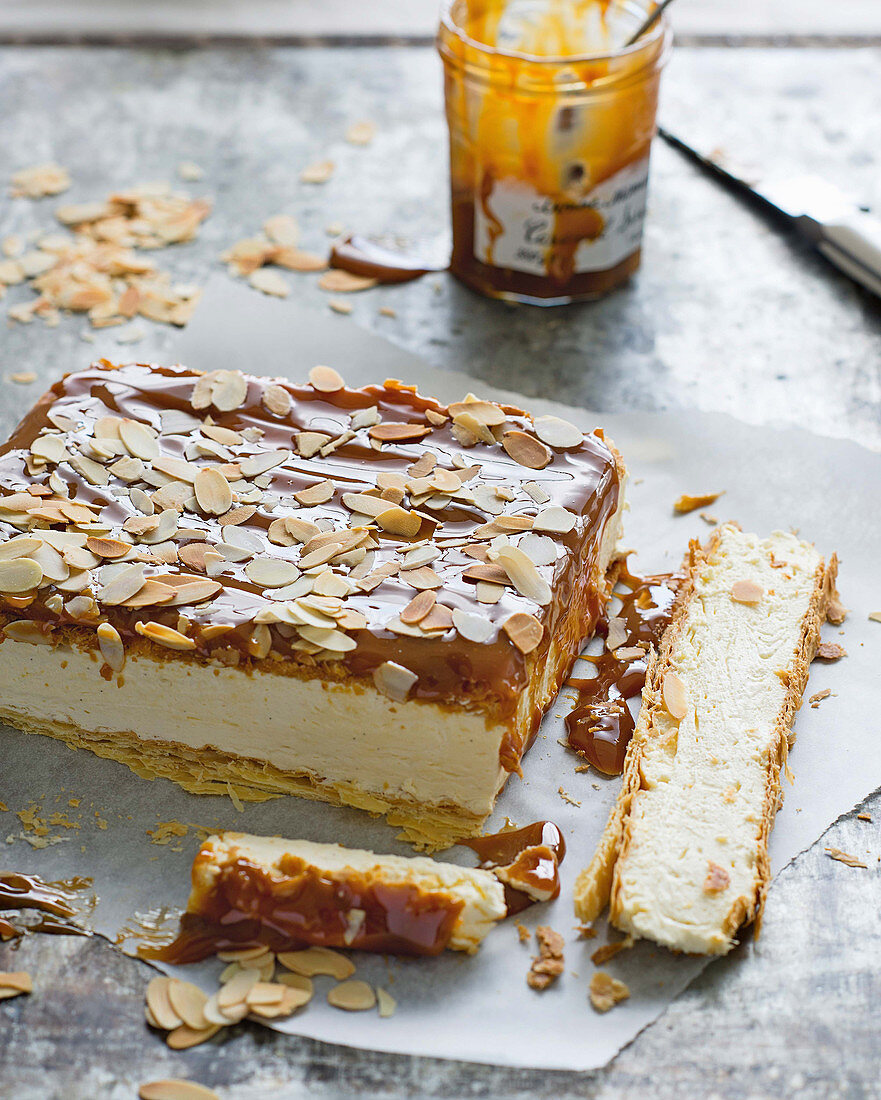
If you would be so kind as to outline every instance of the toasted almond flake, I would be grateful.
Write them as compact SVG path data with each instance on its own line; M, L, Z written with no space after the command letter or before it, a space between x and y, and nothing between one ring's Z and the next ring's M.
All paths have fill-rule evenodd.
M683 494L674 502L673 509L676 514L686 514L701 508L709 506L713 503L722 495L722 491L696 495Z
M355 972L355 967L347 957L333 950L322 947L311 947L302 950L278 953L277 960L282 966L298 975L311 978L317 975L329 975L339 980L345 979Z
M326 291L336 293L353 293L363 291L375 287L378 283L377 278L356 275L340 269L332 268L325 273L318 281L319 288Z
M100 624L96 630L100 652L104 660L111 670L118 673L122 671L125 663L125 650L121 637L115 627L106 622Z
M605 1013L613 1007L630 996L630 991L626 984L611 977L607 972L597 971L591 978L589 990L590 1001L594 1009L601 1013Z
M377 987L376 992L379 1009L379 1016L382 1018L388 1018L394 1015L397 1007L397 1002L393 996L381 987Z
M502 628L516 647L524 654L530 654L540 643L544 633L544 628L538 619L527 613L518 612L511 615L504 623Z
M240 371L224 371L217 371L211 385L211 402L219 411L233 411L239 408L244 404L247 397L248 382Z
M400 613L401 621L410 625L418 623L430 613L436 601L436 594L430 590L424 590L412 599Z
M146 1002L158 1026L166 1030L171 1030L181 1025L183 1021L172 1007L167 993L172 980L164 975L152 979L146 989Z
M665 674L662 689L663 701L668 712L675 720L680 720L687 716L689 697L685 685L679 676L674 671L670 671Z
M470 641L477 643L482 643L488 641L495 631L494 624L484 616L466 612L457 608L452 610L452 621L460 635Z
M326 393L335 393L345 388L345 382L339 373L331 367L319 365L312 368L309 372L309 381L315 390Z
M300 569L291 562L273 558L254 558L245 568L245 573L257 585L267 588L277 588L292 583L300 576Z
M543 469L552 460L552 453L546 445L539 440L525 432L518 430L511 430L504 433L502 440L502 447L511 458L520 465L533 469Z
M136 622L135 627L136 632L156 643L175 650L187 651L195 649L195 641L177 630L152 621L145 622Z
M464 413L472 417L479 423L487 427L500 426L506 421L506 414L500 406L492 402L475 399L452 403L448 408L449 415L456 419Z
M568 533L574 529L578 520L577 515L568 509L558 506L553 506L541 509L534 519L533 528L534 533L543 531L561 534Z
M372 987L364 981L354 979L339 983L330 990L327 995L328 1003L335 1007L349 1011L362 1011L372 1009L376 1004L376 996Z
M254 288L269 296L285 298L290 294L290 284L276 271L269 268L260 268L248 274L248 283Z
M86 548L98 557L112 560L123 557L132 549L131 544L118 539L105 536L93 537L86 539Z
M22 169L14 173L11 180L10 196L15 197L39 198L61 193L70 187L71 181L68 170L54 163L47 163Z
M188 544L180 547L178 551L178 555L181 561L191 569L195 569L201 572L205 570L205 553L211 551L210 544L202 542Z
M170 1032L166 1038L166 1042L169 1047L177 1050L188 1049L209 1040L221 1030L221 1026L215 1024L199 1030L189 1028L187 1025L183 1025Z
M230 981L223 985L218 994L218 1004L221 1010L225 1014L227 1008L246 1002L247 996L251 989L260 979L260 970L255 967L248 967L239 971Z
M0 592L10 594L23 593L37 587L43 581L43 572L41 566L35 561L30 558L24 557L0 561Z
M406 700L412 687L416 684L418 677L415 673L395 662L386 661L375 669L373 673L373 678L375 685L379 691L395 701L402 702Z
M848 655L846 649L839 644L828 642L821 642L818 647L816 657L821 660L828 662L835 662Z
M549 585L529 558L517 548L509 545L500 548L497 555L497 563L505 572L519 593L544 607L551 603L552 593Z
M247 961L259 959L269 953L269 949L265 944L260 944L252 947L236 949L232 949L216 952L216 957L222 961L242 963ZM222 975L220 979L224 982L229 979Z
M138 421L128 419L120 421L118 428L119 437L132 456L147 461L152 461L160 456L160 448L156 434L151 428Z
M72 467L91 484L97 486L104 486L109 483L109 473L102 465L83 455L74 455L69 460Z
M432 429L424 425L402 422L384 422L371 427L368 432L369 437L380 442L396 442L417 441L430 433Z
M487 605L496 604L504 593L504 586L484 581L477 581L475 593L479 603Z
M18 260L11 259L0 261L0 285L17 285L25 280L25 273L21 265Z
M246 1003L251 1007L259 1005L275 1005L281 1002L285 993L285 987L280 984L260 981L253 984L246 997Z
M306 489L294 493L294 497L301 505L306 506L320 505L326 503L332 499L334 495L336 487L333 481L326 479Z
M328 160L324 160L310 165L303 169L300 174L300 178L301 182L312 183L325 183L332 177L335 167L334 161Z
M221 1100L216 1092L206 1087L184 1079L162 1079L142 1084L139 1088L138 1094L139 1100Z
M18 971L16 972L0 972L0 990L7 991L12 991L15 993L28 993L32 992L32 980L30 974L25 971Z
M753 605L760 603L764 595L764 588L752 580L737 580L732 586L730 592L731 599L736 602L744 604Z
M47 628L34 621L25 619L9 622L2 629L7 638L23 643L47 645L51 644L51 636L46 632Z
M535 418L533 424L536 434L541 441L554 448L567 449L580 446L584 438L583 431L567 420L553 416L546 415Z
M237 526L246 522L253 517L256 512L256 507L252 505L243 505L232 509L219 517L219 522L222 527L227 526Z
M290 411L292 404L292 398L286 389L280 385L272 384L264 389L261 399L263 405L270 414L282 417L286 416Z
M376 517L376 522L385 532L405 537L413 537L418 533L422 525L422 517L416 511L408 511L396 505L381 512Z
M18 536L5 543L0 544L0 560L11 560L27 556L39 550L42 545L42 540L34 536Z
M290 451L284 450L267 450L240 460L239 464L242 475L247 478L256 477L271 470L287 461L291 455Z
M855 868L867 869L867 864L856 856L834 847L826 847L825 850L833 860L838 861Z
M68 454L65 446L64 437L52 434L45 434L36 438L30 445L30 453L37 458L57 464L67 458Z
M182 1023L195 1030L200 1030L205 1028L207 1024L203 1011L207 996L204 992L192 983L176 979L172 979L167 988L168 1000L173 1010L180 1018Z
M345 507L351 511L375 518L389 509L389 503L385 498L364 493L345 493L342 497L342 501Z
M174 583L174 595L168 606L180 606L200 603L217 595L222 589L222 585L217 581L208 579L194 580L187 583ZM173 578L167 578L169 584Z
M207 514L219 516L229 511L233 501L232 492L228 481L220 471L212 467L205 467L197 473L193 482L196 499L201 509Z

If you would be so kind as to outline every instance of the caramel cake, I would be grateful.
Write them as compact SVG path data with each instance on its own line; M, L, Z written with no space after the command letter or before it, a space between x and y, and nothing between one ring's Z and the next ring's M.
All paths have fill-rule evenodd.
M536 734L541 719L606 605L614 573L624 500L625 467L600 430L586 436L572 423L473 398L446 406L397 381L352 390L330 367L315 367L304 386L242 373L102 362L62 379L40 400L0 453L0 716L25 731L47 734L125 763L143 777L169 777L191 792L259 799L287 792L385 814L415 843L437 847L477 831Z
M739 927L760 917L769 878L768 841L781 794L780 775L794 737L793 728L838 572L834 554L827 564L813 546L781 531L763 539L729 524L717 530L704 550L694 543L685 561L683 582L658 656L650 663L637 726L627 751L623 789L593 860L576 882L575 912L582 921L594 920L609 901L611 922L623 931L686 953L725 954L734 946Z
M491 871L461 867L424 857L400 857L308 841L225 833L205 840L192 866L192 889L176 940L166 947L142 949L142 956L177 963L192 963L215 953L261 945L280 953L308 946L357 949L396 954L436 955L447 949L475 953L495 923L507 915L503 886Z

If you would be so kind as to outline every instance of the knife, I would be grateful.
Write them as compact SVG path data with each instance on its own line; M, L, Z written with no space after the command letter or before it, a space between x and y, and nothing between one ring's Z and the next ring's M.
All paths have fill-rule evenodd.
M850 201L838 188L819 177L807 175L781 177L753 178L736 168L720 153L703 154L666 129L659 127L659 133L666 141L710 172L730 184L757 197L766 206L786 218L796 231L807 240L830 262L855 281L881 298L881 221Z

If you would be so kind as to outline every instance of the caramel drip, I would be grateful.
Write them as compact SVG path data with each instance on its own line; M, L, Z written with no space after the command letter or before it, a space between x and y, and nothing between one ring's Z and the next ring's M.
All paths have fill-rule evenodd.
M375 279L382 284L396 284L411 281L431 272L443 271L447 265L433 263L425 258L360 235L350 235L335 242L331 248L330 265L353 274Z
M5 919L0 918L0 940L22 935L24 931L71 935L91 935L88 931L68 922L68 918L75 918L78 914L77 910L71 903L77 894L91 887L92 879L77 877L71 879L47 882L38 877L14 872L0 872L0 911L13 911L36 910L43 914L39 920L23 929L15 926Z
M560 894L559 866L565 857L566 845L559 827L550 821L537 821L524 827L459 841L461 845L471 849L479 856L481 867L489 869L505 867L521 881L525 881L551 900ZM536 903L533 896L503 882L508 915L513 915Z
M172 944L162 947L140 947L140 956L180 964L198 961L219 951L264 944L275 953L310 946L360 949L374 952L414 955L437 955L446 947L464 903L445 893L424 891L412 884L382 884L350 869L330 875L296 857L286 856L280 861L277 874L241 858L219 869L208 895L200 897L182 917L179 934Z
M438 457L438 466L455 469L454 459L481 466L473 485L489 487L538 479L553 505L564 506L582 517L574 531L554 538L566 551L558 557L551 605L540 609L508 586L499 601L490 607L476 601L475 583L462 577L475 560L445 540L467 538L492 516L479 508L456 501L430 514L430 503L417 539L431 536L442 555L431 564L443 583L439 595L445 605L479 614L494 625L491 636L480 644L451 633L431 637L398 636L383 626L415 596L399 575L387 578L371 592L353 591L345 605L365 615L366 627L350 631L357 647L324 667L329 677L367 677L386 660L403 665L418 675L411 697L460 707L477 705L510 724L534 661L541 663L572 599L597 577L597 553L608 517L615 513L620 485L614 457L599 434L587 435L579 447L554 452L549 466L538 472L516 465L498 445L464 448L453 435L449 421L437 426L426 417L445 415L445 406L397 382L323 394L310 386L280 382L291 398L291 411L282 417L269 415L260 403L267 381L250 377L244 405L231 413L212 409L195 416L189 401L198 373L182 367L115 366L103 360L90 370L68 376L55 385L18 427L0 453L0 492L16 492L27 486L47 486L47 474L29 475L24 460L32 440L50 424L49 413L68 417L74 424L67 436L73 448L91 438L92 424L101 416L118 415L151 425L161 433L161 414L175 412L192 416L192 428L159 436L163 457L181 458L189 442L201 438L197 425L209 411L217 425L238 431L257 428L263 431L258 450L291 450L291 457L272 471L272 485L262 490L264 503L240 528L262 538L273 519L286 513L347 525L352 515L342 503L342 494L374 490L377 474L386 472L406 475L410 466L427 449ZM254 665L250 645L255 613L265 604L261 589L249 580L243 564L228 564L219 578L223 589L211 601L181 608L197 648L185 657L248 668ZM348 428L350 414L376 405L384 421L424 424L432 430L420 443L384 444L380 451L368 446L363 433L326 456L299 457L294 442L297 431L323 431L336 438ZM25 596L6 596L7 618L27 618L66 630L76 643L95 648L94 624L77 622L63 609L50 611L45 602L55 591L51 584ZM139 513L128 497L110 490L123 484L91 485L65 462L55 468L72 498L101 507L101 521L117 526ZM178 609L159 605L133 610L101 606L102 614L118 631L126 648L144 645L135 625L148 621L178 628ZM510 642L501 625L513 612L525 610L541 617L545 638L528 659ZM316 661L295 648L296 636L272 626L272 651L263 664L312 668ZM292 494L329 477L335 485L334 496L327 504L300 510L284 503ZM192 532L192 540L216 543L224 538L218 520L200 513L185 511L179 524ZM407 539L378 532L375 566L396 560ZM512 406L504 406L511 427L532 430L529 416ZM299 548L264 544L263 553L297 562ZM182 564L146 566L146 576L193 572ZM504 765L514 771L525 746L513 742L503 752ZM591 597L583 634L589 637L602 603ZM517 511L534 515L539 509L530 499L517 504ZM20 532L9 524L0 522L0 541ZM164 651L169 660L180 659L173 651ZM218 637L211 627L229 628Z
M642 657L619 657L607 650L597 656L589 656L582 658L595 666L596 674L590 678L572 678L566 684L578 690L577 702L565 719L568 745L606 776L622 773L628 743L636 726L626 701L639 695L645 684L649 648L658 648L664 631L669 624L681 576L674 573L641 578L624 571L618 578L628 591L620 596L621 606L616 615L623 620L626 637L619 649L643 649ZM600 622L597 632L606 635L608 622Z

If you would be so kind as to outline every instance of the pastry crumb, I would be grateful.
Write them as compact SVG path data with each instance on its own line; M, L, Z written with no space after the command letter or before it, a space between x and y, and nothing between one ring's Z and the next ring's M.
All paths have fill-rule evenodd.
M563 801L569 804L577 807L581 807L581 802L575 799L571 796L560 786L557 792Z
M809 697L809 702L812 709L816 709L823 700L833 695L832 690L827 688L815 693Z
M708 872L704 882L703 888L704 892L712 894L719 893L727 889L730 884L730 875L724 868L710 860L708 863Z
M715 502L723 493L723 491L709 493L696 495L682 494L674 503L673 508L676 514L687 514L701 508L707 507Z
M520 943L525 943L529 941L531 937L531 932L525 925L520 922L516 922L515 927L517 931Z
M857 814L857 819L862 821L871 822L873 821L871 814L865 812Z
M825 642L820 642L816 655L818 659L829 662L834 662L848 655L844 647L837 643Z
M538 991L543 991L555 982L564 971L564 961L563 950L565 941L561 935L548 926L537 926L536 935L539 946L539 955L533 958L530 970L527 975L527 985Z
M591 960L595 966L600 966L619 953L620 951L630 949L633 945L634 941L632 936L627 936L619 941L605 944L596 949L591 955Z
M861 860L856 856L834 847L827 847L825 850L829 855L831 859L841 862L849 866L862 869L867 869L867 864Z
M604 971L598 971L592 976L589 989L589 996L592 1005L597 1012L604 1013L630 996L630 991L626 984L612 977Z

